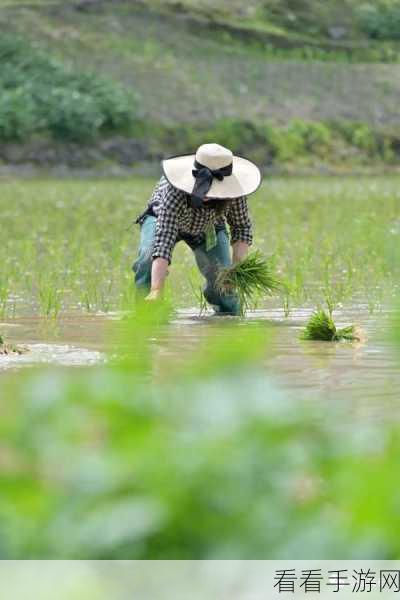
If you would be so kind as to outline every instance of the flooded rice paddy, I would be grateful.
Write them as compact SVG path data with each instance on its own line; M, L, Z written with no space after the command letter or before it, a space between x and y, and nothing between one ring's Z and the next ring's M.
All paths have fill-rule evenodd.
M262 309L250 311L245 319L217 317L210 313L200 315L196 307L176 311L169 324L164 326L151 341L153 361L174 364L183 363L197 352L203 340L209 340L216 336L224 336L224 326L227 322L247 329L254 325L265 328L268 345L262 364L262 372L282 389L300 399L366 401L367 411L379 413L386 408L392 410L399 397L400 383L400 368L397 354L389 338L391 311L371 315L366 304L335 312L335 321L338 326L357 323L366 336L362 342L334 342L302 341L299 336L312 312L310 308L292 310L290 317L286 316L283 309ZM115 313L111 315L76 315L60 318L55 323L44 318L30 317L1 323L1 328L9 341L29 350L22 355L0 356L0 374L38 366L85 367L106 364L113 353L113 341L124 326L124 314Z
M391 314L398 292L400 273L400 181L398 177L360 179L320 178L269 179L250 202L255 232L255 247L276 258L279 276L285 284L285 291L270 299L260 299L256 309L248 313L245 320L233 319L240 328L256 323L272 332L263 366L265 372L298 397L319 397L325 399L339 394L350 399L366 397L389 401L396 397L400 381L400 371L388 334L391 327ZM130 268L136 252L139 230L131 223L147 201L155 181L133 178L128 180L84 181L59 180L5 181L0 206L2 210L0 259L2 263L0 286L0 334L10 343L23 345L29 351L21 355L0 355L0 373L18 372L32 366L85 367L107 363L114 350L114 340L134 302L133 278ZM211 338L223 331L223 319L207 314L199 315L198 298L202 283L189 249L180 243L176 249L169 277L168 292L176 310L170 322L159 331L152 345L153 359L181 363L195 351L202 339ZM314 309L333 307L336 325L359 324L368 338L359 343L300 342L299 334Z

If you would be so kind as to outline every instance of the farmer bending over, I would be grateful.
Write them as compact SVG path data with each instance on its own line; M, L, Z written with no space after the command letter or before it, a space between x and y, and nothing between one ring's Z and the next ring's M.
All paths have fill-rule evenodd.
M147 209L136 221L141 227L139 254L133 266L136 287L147 292L146 300L158 299L164 285L175 244L183 239L194 253L198 268L207 281L204 290L205 298L219 314L236 315L240 312L238 298L233 294L223 294L218 291L215 284L218 271L221 267L227 267L245 257L252 242L252 225L248 214L247 197L259 187L261 176L258 167L248 160L233 155L231 151L217 144L204 144L198 148L196 154L170 158L163 161L163 175L154 190ZM227 229L227 223L230 228L230 242ZM233 249L231 258L230 243Z

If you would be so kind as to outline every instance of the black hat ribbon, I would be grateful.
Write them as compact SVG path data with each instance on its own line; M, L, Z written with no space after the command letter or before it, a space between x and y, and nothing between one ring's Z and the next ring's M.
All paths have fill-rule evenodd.
M197 207L202 206L204 197L206 196L211 187L214 178L222 182L225 176L231 176L233 167L232 163L224 167L217 169L211 169L195 160L194 163L194 167L192 173L196 180L193 189L191 196L192 198L192 206Z

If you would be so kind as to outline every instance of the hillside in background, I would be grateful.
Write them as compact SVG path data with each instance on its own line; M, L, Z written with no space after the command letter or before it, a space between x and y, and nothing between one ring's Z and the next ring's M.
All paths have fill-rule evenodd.
M82 12L99 12L105 7L114 9L123 4L131 9L142 7L155 12L174 15L178 18L200 22L244 34L247 30L249 37L258 37L266 42L268 37L275 46L297 47L303 45L335 48L365 48L365 42L370 43L371 39L396 41L400 39L399 23L400 19L400 5L398 0L376 0L372 2L356 0L336 0L329 2L324 0L237 0L38 0L0 0L0 7L20 8L59 7L73 6Z
M133 2L86 0L75 2L24 2L4 0L0 3L0 28L20 34L33 46L60 60L72 70L90 70L117 83L133 94L132 115L138 125L137 131L125 131L128 136L148 136L151 129L155 135L149 151L157 156L164 147L174 148L171 131L176 126L200 130L218 121L243 122L256 127L262 123L284 128L292 119L320 123L360 123L383 135L400 135L400 117L398 107L400 84L399 43L394 32L367 6L353 0L322 1L316 0L254 0L244 3L234 0L198 0L146 0ZM370 23L381 24L378 34Z

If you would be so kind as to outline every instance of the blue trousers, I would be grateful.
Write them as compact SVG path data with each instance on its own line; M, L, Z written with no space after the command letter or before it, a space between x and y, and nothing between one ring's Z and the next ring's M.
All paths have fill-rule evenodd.
M222 294L217 291L215 284L218 272L221 267L227 267L231 265L230 243L227 231L223 229L216 232L217 238L217 243L215 247L207 251L204 243L196 245L188 244L193 251L198 268L206 280L203 294L208 303L212 305L218 314L239 315L240 311L239 299L233 294ZM147 215L141 225L140 242L138 256L132 267L135 274L135 283L137 288L146 292L150 290L151 284L152 254L155 239L156 217Z

